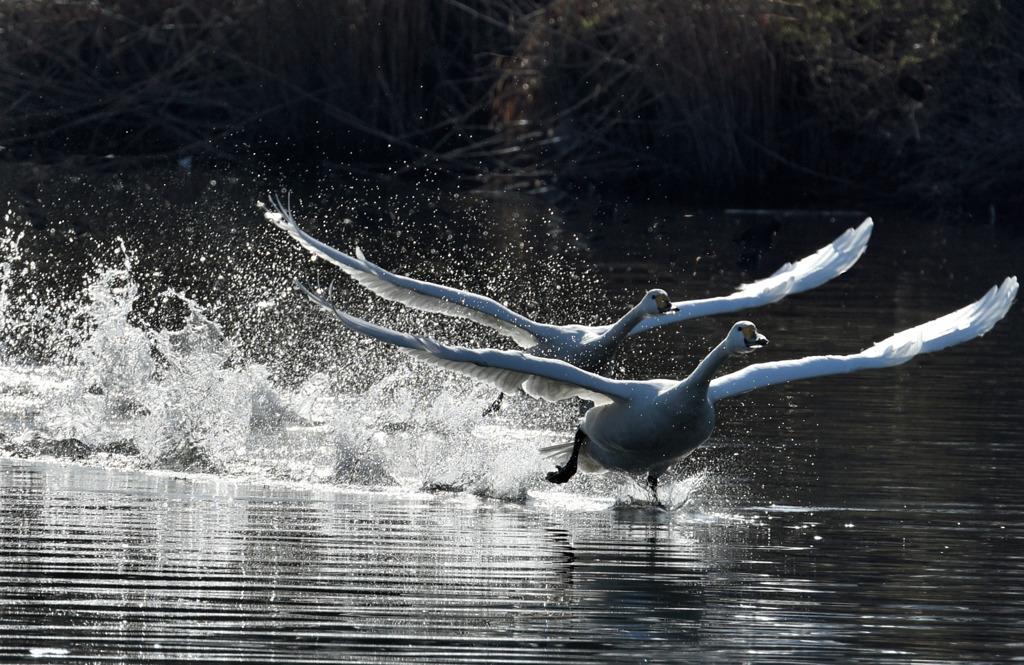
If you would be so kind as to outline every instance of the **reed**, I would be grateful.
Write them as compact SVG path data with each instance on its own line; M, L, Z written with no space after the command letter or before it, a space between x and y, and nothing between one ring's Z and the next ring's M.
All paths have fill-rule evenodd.
M939 205L949 201L1019 200L1020 144L1022 11L1019 4L961 0L790 0L436 0L257 0L156 0L77 2L0 1L0 158L91 163L143 164L194 155L244 162L294 160L351 164L392 173L439 167L451 174L526 190L558 179L632 187L654 183L692 200L791 200L892 195Z
M924 201L950 208L953 213L969 212L991 221L1006 219L1024 220L1024 189L1021 185L1024 172L1024 129L1020 126L1024 113L1024 49L1024 4L992 2L979 2L964 20L956 45L931 73L929 95L943 99L943 103L924 107L920 117L921 140L900 162L901 172L898 179L902 192L910 201Z
M3 4L2 19L7 28L0 36L0 131L5 147L23 153L101 155L109 153L155 159L201 153L238 158L255 143L272 145L278 154L363 158L367 151L377 152L381 162L442 151L456 133L472 128L472 116L486 95L487 83L478 75L482 54L501 40L500 22L492 17L504 5L493 1L472 12L456 3L377 0L235 2L231 0L141 0L130 3L40 3L14 0Z
M767 167L768 153L751 150L753 142L774 149L773 127L778 103L777 67L765 40L759 0L708 3L686 0L659 3L621 2L588 3L562 0L530 15L518 25L518 51L498 65L501 73L493 103L500 130L526 155L519 162L545 165L552 172L603 179L632 180L666 176L697 190L723 193L741 191Z

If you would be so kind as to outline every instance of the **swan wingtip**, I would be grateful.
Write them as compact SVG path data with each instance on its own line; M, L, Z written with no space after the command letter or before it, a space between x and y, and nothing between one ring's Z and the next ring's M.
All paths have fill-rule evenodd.
M257 205L263 212L265 218L279 228L296 237L300 231L299 227L290 210L290 202L287 204L283 203L277 194L268 194L271 206L267 206L263 201L258 201Z
M866 246L872 235L874 226L874 222L871 217L867 217L856 229L856 235L860 237L862 246Z
M1018 293L1019 287L1018 281L1016 276L1007 276L1000 284L992 286L979 302L984 304L981 308L1000 312L1000 317L1006 313L1015 300Z
M850 254L855 254L855 261L863 254L871 237L873 231L874 223L871 217L867 217L859 226L849 228L830 246L837 255Z
M1003 318L1015 301L1018 294L1019 286L1017 276L1007 276L1000 285L992 287L990 291L991 297L993 301L993 309L998 315L997 320Z

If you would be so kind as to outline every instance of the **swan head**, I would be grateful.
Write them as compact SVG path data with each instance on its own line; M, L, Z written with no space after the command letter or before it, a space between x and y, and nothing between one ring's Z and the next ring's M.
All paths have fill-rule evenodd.
M768 338L758 332L754 324L748 321L741 321L734 324L727 336L725 342L726 347L730 354L743 354L751 352L768 344Z
M644 297L639 306L639 308L643 316L648 317L670 312L679 311L673 305L666 291L659 289L651 289Z

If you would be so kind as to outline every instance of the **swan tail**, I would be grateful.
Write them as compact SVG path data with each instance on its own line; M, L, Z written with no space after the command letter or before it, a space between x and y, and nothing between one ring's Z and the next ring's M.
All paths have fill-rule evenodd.
M564 456L572 451L574 443L571 441L560 443L542 447L539 450L540 454L545 458L558 458Z

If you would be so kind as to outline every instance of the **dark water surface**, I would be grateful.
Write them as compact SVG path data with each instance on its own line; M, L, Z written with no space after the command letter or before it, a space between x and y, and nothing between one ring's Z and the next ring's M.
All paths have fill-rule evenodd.
M156 659L246 662L682 662L701 659L719 662L1007 662L1020 658L1023 579L1019 491L980 492L976 501L939 497L906 503L873 496L856 505L744 506L719 515L622 507L601 509L535 501L520 505L457 495L288 488L204 478L183 478L4 460L0 466L2 622L0 657L8 661L32 656L48 663ZM922 451L1002 463L1013 461L1004 450L933 444ZM957 480L993 483L991 468ZM902 493L889 484L881 494Z
M719 427L711 442L665 478L666 510L655 509L640 485L625 477L579 477L560 489L539 480L551 466L535 449L571 435L571 414L515 399L495 421L479 419L491 391L441 372L426 372L313 316L309 335L327 340L322 371L281 376L280 366L243 344L225 351L219 336L199 336L218 312L198 305L188 332L145 331L130 317L132 274L116 282L93 281L89 332L62 362L30 364L10 354L0 373L0 662L100 662L125 661L595 663L931 663L1024 661L1024 378L1021 305L984 338L890 369L772 387L719 405ZM828 242L861 218L785 218L760 267L740 270L735 236L756 218L717 215L717 227L665 208L620 211L635 223L542 223L524 243L507 226L436 241L457 245L453 276L542 318L566 321L583 310L607 320L655 283L677 298L722 294ZM657 331L623 352L623 374L683 376L735 318L751 318L773 344L729 366L817 353L846 353L969 303L1008 274L1021 274L1021 237L1002 227L916 223L880 215L866 257L835 282L759 310L695 321ZM360 297L339 281L340 298L359 314L409 329L426 326L471 344L475 329L402 316ZM235 293L253 302L253 318L291 303L288 274L311 271L304 259L275 262L281 293ZM406 252L372 257L394 269L440 280L439 259L416 259ZM509 288L502 276L511 264L531 271ZM480 251L478 267L457 259ZM637 232L640 215L655 221Z

